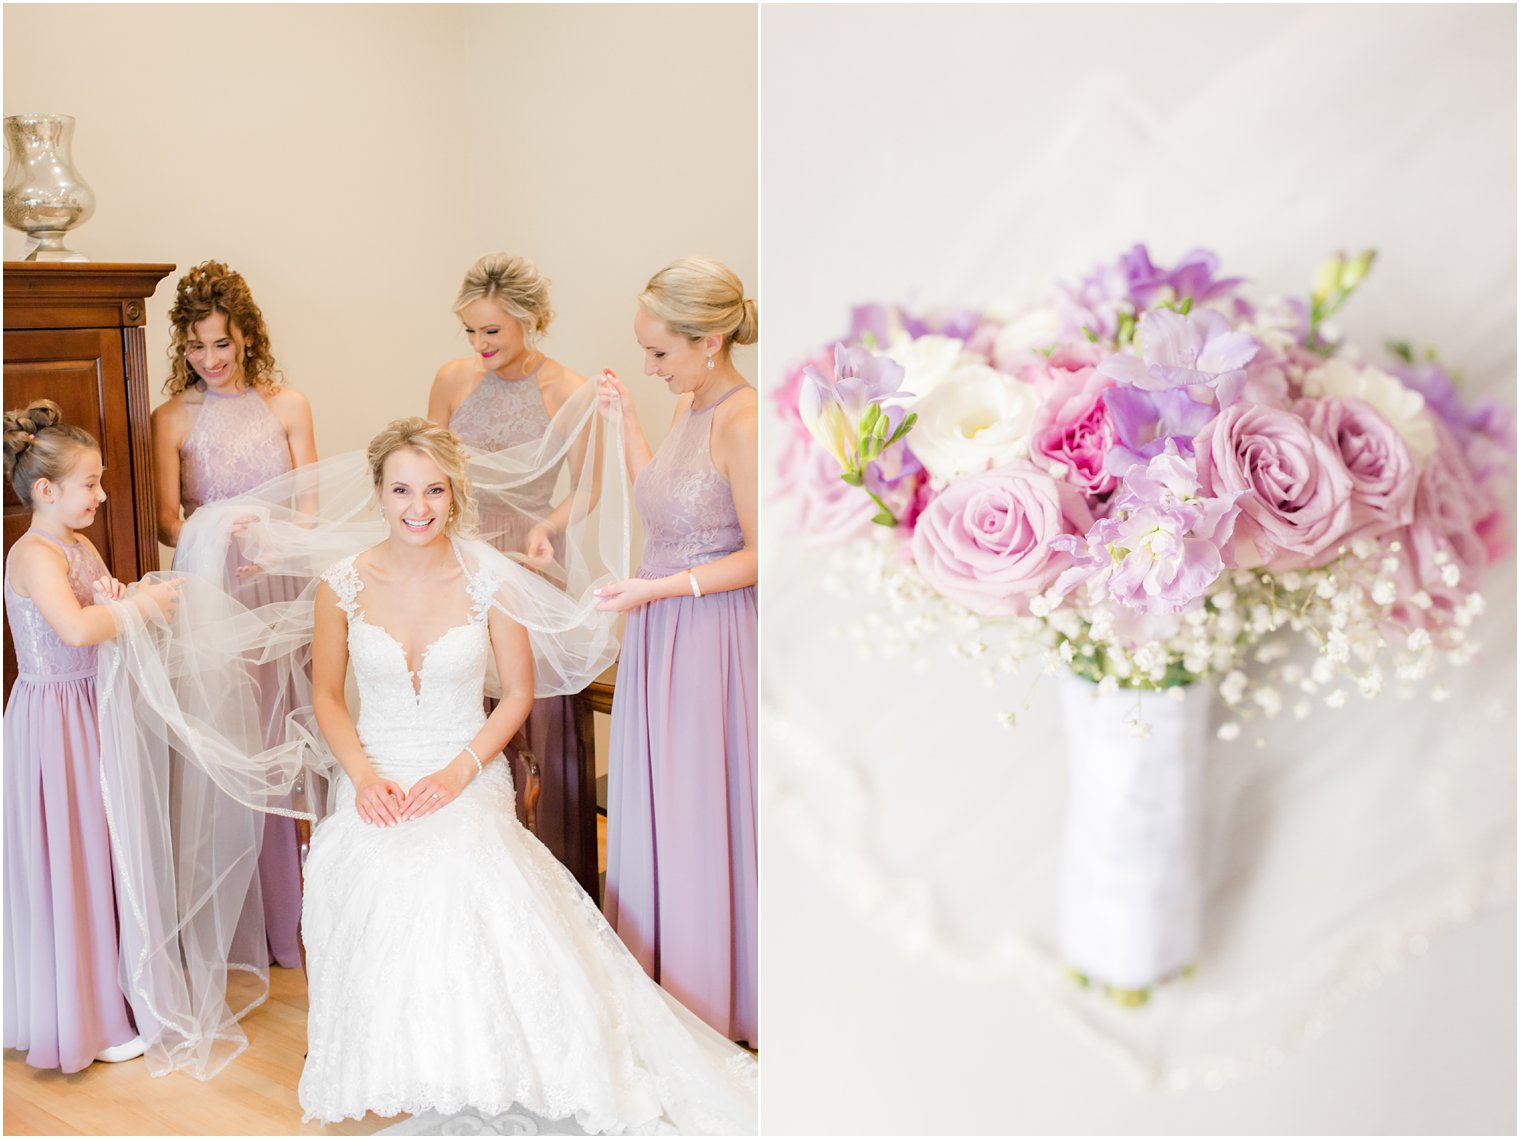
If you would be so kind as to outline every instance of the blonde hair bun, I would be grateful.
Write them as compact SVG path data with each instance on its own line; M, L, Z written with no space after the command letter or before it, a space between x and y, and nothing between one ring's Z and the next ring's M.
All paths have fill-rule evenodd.
M664 267L651 278L639 298L640 305L652 316L664 322L675 332L693 341L714 335L721 337L725 351L734 343L749 344L758 339L758 317L755 301L745 298L743 284L735 273L720 261L707 257L696 256L679 259Z
M465 275L452 310L457 314L477 300L490 299L522 325L525 339L530 345L542 337L554 316L549 297L549 281L527 257L493 252L479 258Z

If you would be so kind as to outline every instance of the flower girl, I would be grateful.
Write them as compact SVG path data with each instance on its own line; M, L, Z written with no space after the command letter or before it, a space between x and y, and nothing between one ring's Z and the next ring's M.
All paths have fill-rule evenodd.
M85 534L105 496L101 488L102 456L97 441L79 427L63 424L57 404L41 399L4 417L5 474L22 503L32 511L31 526L16 542L5 564L4 597L20 670L4 716L4 1047L26 1049L32 1066L77 1072L96 1060L126 1060L143 1053L118 976L117 919L107 821L98 777L99 739L96 711L96 646L117 633L113 616L92 597L123 598L126 588L112 577ZM130 598L148 618L173 614L179 590L178 579L143 586Z

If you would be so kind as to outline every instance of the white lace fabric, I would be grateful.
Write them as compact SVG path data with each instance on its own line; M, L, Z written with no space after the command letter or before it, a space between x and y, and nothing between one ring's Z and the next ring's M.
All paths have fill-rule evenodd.
M756 1069L752 1060L677 1004L646 976L569 873L517 821L509 768L493 760L456 801L429 816L389 828L365 824L353 809L353 785L337 774L332 814L317 827L306 869L305 931L310 989L309 1054L298 1091L305 1119L329 1122L375 1114L476 1111L491 1116L517 1105L551 1120L573 1118L587 1132L745 1133L755 1130ZM401 647L385 629L366 620L358 600L362 585L350 558L325 575L349 617L348 645L359 698L358 733L378 772L406 788L456 754L480 727L489 633L481 607L432 642L419 670L417 692Z

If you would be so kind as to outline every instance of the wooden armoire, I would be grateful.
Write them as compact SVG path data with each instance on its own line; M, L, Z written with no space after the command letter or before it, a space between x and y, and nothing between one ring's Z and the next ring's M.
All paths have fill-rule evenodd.
M147 300L175 265L161 264L4 262L4 408L22 408L33 399L47 397L60 404L65 420L90 432L101 444L105 469L102 483L108 498L87 532L115 577L130 582L159 567L151 457L149 385L144 326ZM27 529L30 517L7 481L4 491L4 551ZM4 688L7 698L17 670L8 626L4 643Z

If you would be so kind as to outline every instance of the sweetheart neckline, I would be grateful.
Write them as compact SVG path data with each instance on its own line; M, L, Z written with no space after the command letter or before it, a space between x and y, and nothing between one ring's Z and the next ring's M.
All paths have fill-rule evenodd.
M418 668L414 670L408 669L409 659L404 644L382 625L369 621L361 608L357 613L357 624L376 630L392 645L396 648L409 680L415 679L415 684L411 685L414 698L420 701L423 690L423 678L431 653L440 643L459 630L477 627L482 623L472 620L449 627L426 645L422 652ZM355 624L351 620L350 629Z

